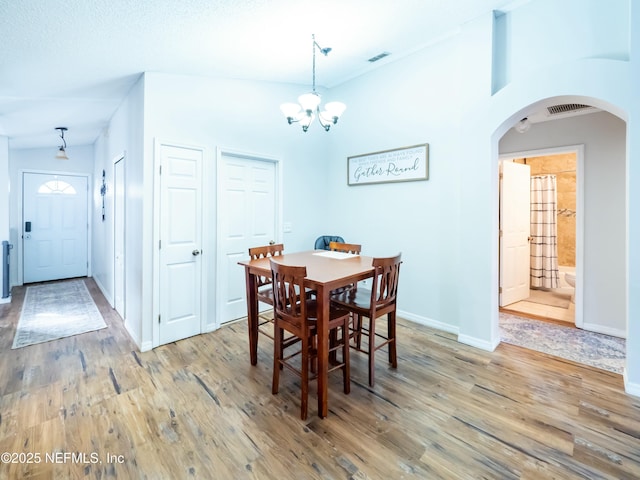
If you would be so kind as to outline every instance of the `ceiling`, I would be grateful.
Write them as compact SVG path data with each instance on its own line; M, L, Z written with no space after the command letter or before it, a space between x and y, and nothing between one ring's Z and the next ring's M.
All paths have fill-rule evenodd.
M60 142L57 126L69 127L65 137L69 145L86 145L94 142L132 86L144 71L226 77L309 85L311 80L312 33L320 46L333 48L328 57L316 56L318 86L332 87L410 54L456 31L458 26L493 10L505 10L515 3L523 4L523 0L356 0L46 0L15 1L1 0L0 8L0 135L9 137L11 148L56 147ZM392 54L374 64L367 59L386 51Z

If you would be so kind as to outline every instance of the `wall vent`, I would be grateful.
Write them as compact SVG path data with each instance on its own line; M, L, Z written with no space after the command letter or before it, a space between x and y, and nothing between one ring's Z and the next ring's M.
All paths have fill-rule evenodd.
M587 109L594 109L594 107L588 105L571 103L572 104L563 104L551 106L547 108L549 115L556 115L570 113L579 111Z
M373 63L386 57L390 55L390 53L388 52L383 52L381 53L368 59L368 62Z

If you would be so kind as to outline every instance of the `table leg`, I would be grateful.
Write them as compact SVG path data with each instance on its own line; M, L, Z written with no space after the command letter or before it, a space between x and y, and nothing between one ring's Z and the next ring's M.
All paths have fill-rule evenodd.
M317 347L318 355L318 377L317 381L318 395L318 414L320 418L326 417L328 413L328 372L329 350L329 321L330 291L319 284L317 291L317 300L318 304L317 313L317 323L318 343Z
M251 365L257 365L258 327L259 322L258 317L257 284L255 275L249 272L249 268L245 268L246 286L248 329L249 343L250 357Z

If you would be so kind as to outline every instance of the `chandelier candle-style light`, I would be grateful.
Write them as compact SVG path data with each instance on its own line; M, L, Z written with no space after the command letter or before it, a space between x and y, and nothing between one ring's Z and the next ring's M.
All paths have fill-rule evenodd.
M347 107L344 103L335 101L327 103L322 111L320 109L321 98L320 94L316 92L315 71L315 66L316 48L326 57L332 48L321 48L315 40L315 35L312 35L313 65L312 77L313 81L312 86L312 92L298 96L298 103L283 103L280 108L290 125L296 122L300 123L304 132L308 130L309 125L313 122L317 114L319 122L326 131L329 131L332 124L336 124L339 118Z

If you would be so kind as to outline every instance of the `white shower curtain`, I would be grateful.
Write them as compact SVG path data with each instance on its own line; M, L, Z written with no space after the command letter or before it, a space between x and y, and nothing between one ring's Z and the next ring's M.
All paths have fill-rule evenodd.
M546 288L559 288L559 276L557 248L557 200L556 175L531 176L531 241L530 245L531 265L530 273L531 281L531 287Z

